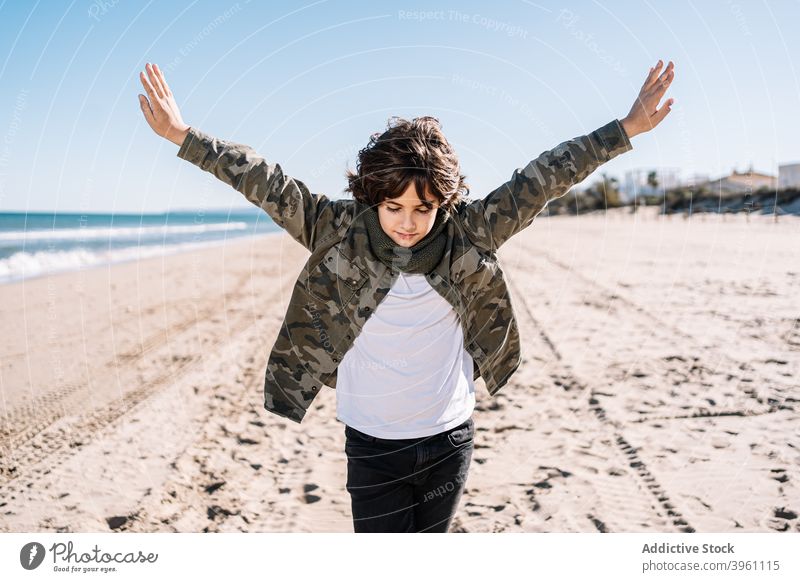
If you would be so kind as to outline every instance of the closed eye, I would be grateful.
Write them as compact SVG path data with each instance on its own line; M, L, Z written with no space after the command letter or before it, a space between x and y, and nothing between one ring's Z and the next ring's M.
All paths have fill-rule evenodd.
M418 212L422 214L427 214L431 212L431 209L421 210L423 209L417 209L417 213ZM387 208L389 212L394 213L399 212L400 208Z

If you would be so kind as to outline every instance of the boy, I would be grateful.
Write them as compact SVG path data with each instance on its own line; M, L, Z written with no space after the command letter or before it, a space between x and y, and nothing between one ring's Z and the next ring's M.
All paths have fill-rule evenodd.
M462 196L469 192L455 154L434 117L394 120L383 134L375 134L359 153L358 172L347 172L352 200L331 200L323 194L312 194L301 181L285 176L279 164L268 162L246 145L216 139L184 123L162 71L148 63L141 79L149 98L138 95L145 119L156 133L180 146L178 154L241 192L251 202L263 209L311 254L294 287L289 307L267 364L264 393L266 410L300 423L322 384L336 389L337 419L345 424L348 482L355 532L446 532L463 491L473 450L474 380L483 376L490 396L496 394L521 364L519 331L496 251L507 240L530 224L551 199L562 195L606 161L633 148L629 139L658 125L669 112L673 99L656 108L675 75L672 61L660 75L661 60L648 75L628 115L546 151L485 197L471 202Z

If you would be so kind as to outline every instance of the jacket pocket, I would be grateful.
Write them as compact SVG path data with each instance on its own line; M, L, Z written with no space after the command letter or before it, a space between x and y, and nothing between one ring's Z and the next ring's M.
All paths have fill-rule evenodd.
M368 280L368 274L353 263L334 246L322 258L320 262L307 273L306 282L306 289L311 296L328 306L333 311L340 312L354 299Z

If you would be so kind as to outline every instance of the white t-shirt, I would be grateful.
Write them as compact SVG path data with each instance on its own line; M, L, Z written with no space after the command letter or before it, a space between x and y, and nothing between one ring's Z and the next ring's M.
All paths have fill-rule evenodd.
M471 417L475 404L472 358L464 348L462 328L452 307L429 283L424 275L400 273L386 296L364 326L338 367L336 391L338 420L362 432L379 438L402 439L434 435L459 425Z

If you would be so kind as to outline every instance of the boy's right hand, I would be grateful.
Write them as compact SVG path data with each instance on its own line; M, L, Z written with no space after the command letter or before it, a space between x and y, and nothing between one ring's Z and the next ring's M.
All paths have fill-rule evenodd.
M146 64L147 77L144 72L140 72L140 79L149 97L149 101L144 95L139 94L139 101L146 121L156 134L180 146L188 135L189 126L183 122L180 112L173 95L160 69L157 65Z

